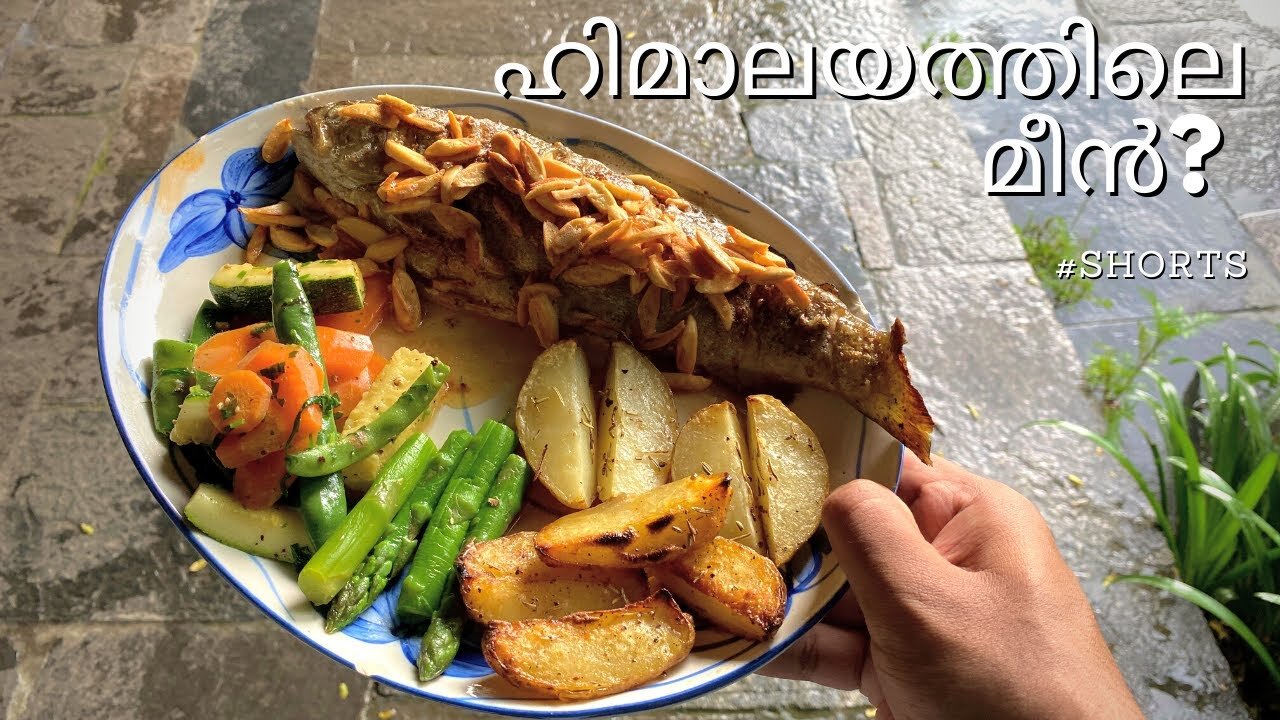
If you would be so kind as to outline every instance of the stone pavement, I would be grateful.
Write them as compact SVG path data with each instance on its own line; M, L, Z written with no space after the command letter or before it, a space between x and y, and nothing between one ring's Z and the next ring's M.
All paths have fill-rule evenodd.
M0 7L0 199L0 244L18 281L0 289L0 399L17 419L11 441L0 448L0 492L9 498L0 516L0 703L7 719L96 717L311 718L456 717L464 714L391 692L316 654L261 617L212 572L188 572L195 555L155 506L119 443L101 392L93 345L97 275L114 223L149 174L191 139L244 110L306 90L374 82L423 82L489 89L497 65L516 58L529 64L597 11L615 18L631 43L660 38L690 49L712 38L742 50L757 40L919 44L918 14L891 0L798 0L764 5L750 2L598 3L588 12L577 2L364 3L357 0L306 0L285 5L264 0L12 0ZM1225 664L1197 610L1141 588L1101 586L1109 572L1167 571L1168 557L1135 488L1092 452L1051 432L1019 430L1027 421L1052 416L1097 423L1096 411L1076 389L1081 365L1068 335L1032 278L1003 203L980 193L977 155L953 106L918 97L895 104L845 103L826 97L806 102L566 100L567 104L647 134L719 170L791 219L843 267L880 319L901 316L910 328L912 365L939 425L940 452L1020 489L1040 506L1096 609L1101 625L1136 695L1152 717L1244 717ZM653 717L867 717L863 698L804 684L754 677ZM1278 172L1239 176L1241 187L1272 191ZM1273 280L1262 282L1257 303L1275 305ZM1080 488L1066 480L1067 472L1086 479Z

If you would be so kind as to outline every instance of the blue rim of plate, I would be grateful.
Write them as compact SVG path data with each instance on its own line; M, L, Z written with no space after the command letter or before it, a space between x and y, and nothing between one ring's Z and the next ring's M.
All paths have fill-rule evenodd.
M106 308L104 302L108 273L112 266L124 223L161 173L182 153L223 128L266 109L318 93L305 93L255 108L221 123L185 147L151 175L122 215L109 244L100 276L96 335L100 373L112 416L125 447L152 495L184 537L209 564L246 599L300 641L345 667L358 672L354 664L312 640L262 602L211 554L206 552L179 510L164 495L128 434L118 409L114 390L107 368L103 331ZM707 694L743 678L772 661L823 619L850 589L847 579L834 595L795 632L755 658L727 671L720 677L672 695L599 709L529 710L493 706L482 702L472 703L463 698L433 694L421 685L411 685L376 675L365 676L406 693L470 710L531 718L578 718L641 712L669 706ZM661 146L702 170L715 176L745 196L755 198L736 184L675 149L610 122L560 106L550 106L558 110L611 127L636 140ZM806 242L831 271L852 288L850 281L822 250L788 220L757 199L760 206ZM356 93L363 90L383 90L393 85L337 87L320 93ZM408 87L446 91L488 94L480 91L445 86L421 85ZM905 447L900 442L894 492L900 487ZM493 92L494 101L521 104L533 101L502 98Z

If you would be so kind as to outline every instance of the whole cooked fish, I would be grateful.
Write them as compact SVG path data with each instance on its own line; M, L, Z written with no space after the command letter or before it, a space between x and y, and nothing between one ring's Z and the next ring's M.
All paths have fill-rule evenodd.
M422 293L435 302L534 327L544 345L556 341L563 326L610 338L626 337L642 350L674 360L681 373L699 371L738 387L786 383L833 391L928 463L933 422L910 377L903 351L905 331L899 320L885 333L858 318L832 292L800 277L766 244L732 228L680 197L675 190L647 176L623 176L601 163L501 123L412 104L387 95L368 102L340 102L311 109L292 141L302 167L329 192L390 232L407 236L406 262Z

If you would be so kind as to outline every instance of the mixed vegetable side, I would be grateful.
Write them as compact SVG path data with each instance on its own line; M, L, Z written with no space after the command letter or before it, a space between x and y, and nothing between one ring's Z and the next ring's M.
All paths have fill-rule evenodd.
M154 429L169 439L196 468L200 481L184 511L189 521L212 538L252 554L295 564L302 593L326 613L326 630L334 632L355 620L406 567L399 617L408 630L428 631L430 677L440 673L457 653L463 627L453 566L464 541L501 537L519 510L530 475L526 462L513 452L516 433L501 423L487 421L475 435L458 429L438 449L424 431L451 370L440 361L412 348L401 348L386 359L375 352L371 336L388 308L386 283L364 278L352 260L326 260L304 263L282 260L271 267L227 264L210 280L214 298L201 304L187 340L159 339L153 346L151 395ZM317 318L316 305L328 312Z
M745 397L745 424L732 401L706 405L680 424L673 392L679 390L649 357L625 341L613 341L591 361L574 338L553 343L535 359L514 403L514 428L490 419L473 432L455 429L438 445L426 434L451 368L417 348L403 347L382 358L371 337L394 308L386 271L370 272L351 259L223 265L210 280L212 298L200 304L187 340L161 339L153 344L151 398L154 425L195 468L199 482L183 512L190 523L217 541L255 555L293 564L301 593L322 613L326 632L342 631L398 581L397 629L422 636L417 670L423 683L443 674L458 653L469 620L485 626L481 649L491 668L508 682L550 698L587 699L634 688L672 669L692 652L695 631L690 610L722 630L751 641L767 640L787 614L787 587L781 570L810 543L830 481L826 456L815 434L782 402L766 394ZM509 533L527 498L556 518L533 532Z

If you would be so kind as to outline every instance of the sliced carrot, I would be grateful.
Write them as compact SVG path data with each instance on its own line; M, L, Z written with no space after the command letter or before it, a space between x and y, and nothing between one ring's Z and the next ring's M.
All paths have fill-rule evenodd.
M212 390L209 406L209 418L220 433L245 434L256 428L267 415L272 398L272 390L260 375L250 370L237 369L222 375Z
M195 368L216 376L221 376L235 369L243 358L265 339L274 339L274 335L266 335L271 330L268 322L255 324L215 334L198 347L193 362Z
M281 450L245 464L235 470L232 484L233 496L245 507L251 509L259 509L271 507L281 498L292 479L285 471L285 453Z
M367 366L370 372L371 377L375 378L380 374L387 363L387 359L375 352L371 357Z
M230 435L223 438L215 452L224 466L235 469L283 448L302 449L313 443L321 425L321 412L315 404L304 406L307 400L322 394L323 378L319 367L307 352L297 345L284 345L267 339L249 353L240 363L240 369L253 371L261 375L271 389L272 396L266 416L253 430L242 435Z
M318 325L365 335L372 335L385 317L390 302L389 278L385 272L365 278L365 295L363 308L355 311L317 316L316 321Z
M371 338L365 334L361 334L324 326L317 326L317 338L326 369L329 374L345 378L357 376L367 366L374 351Z
M343 426L345 419L370 387L372 376L367 366L357 376L340 380L336 382L331 381L330 390L338 396L340 403L335 413L335 420L340 430Z

